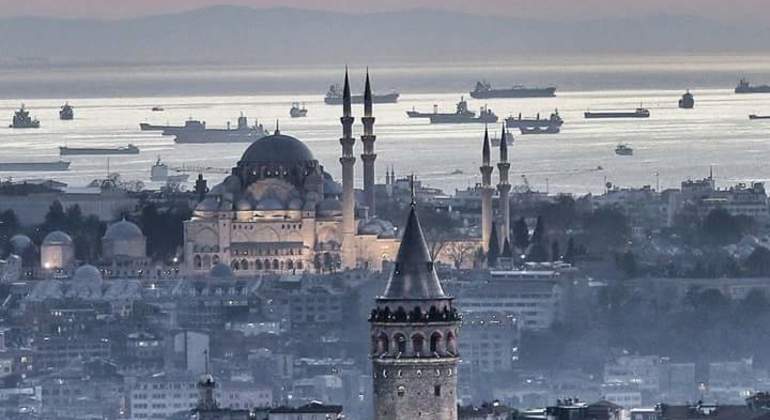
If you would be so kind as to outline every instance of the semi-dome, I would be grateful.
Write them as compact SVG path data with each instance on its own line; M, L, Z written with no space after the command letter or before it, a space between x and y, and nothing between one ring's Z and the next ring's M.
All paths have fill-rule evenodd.
M72 238L66 233L62 231L57 230L49 233L43 240L43 245L72 245Z
M238 211L249 211L253 209L253 207L251 203L248 199L242 198L240 199L239 199L237 203L236 208Z
M268 210L266 211L275 210L283 210L286 206L280 201L276 198L267 198L260 200L257 204L255 208L258 210Z
M86 264L76 269L72 277L72 281L80 283L101 283L103 279L101 272L95 266Z
M216 211L220 208L217 200L212 197L208 197L203 200L197 205L195 210L198 211L211 212Z
M321 201L318 205L317 212L322 216L331 216L341 214L342 210L342 203L338 200L330 198Z
M263 137L251 144L244 153L240 163L288 163L314 161L315 159L310 149L302 142L296 138L291 136L280 134L271 135Z
M124 219L110 225L105 232L104 239L111 240L127 240L140 239L144 236L140 228L135 224Z
M359 229L359 234L370 235L376 235L381 238L395 238L395 228L392 223L375 217L367 221L361 223Z
M231 268L226 264L222 263L218 263L212 267L209 273L210 277L218 279L228 279L233 277L233 273Z
M11 253L18 255L22 255L28 250L35 246L33 242L28 236L22 234L18 234L11 237L9 241Z

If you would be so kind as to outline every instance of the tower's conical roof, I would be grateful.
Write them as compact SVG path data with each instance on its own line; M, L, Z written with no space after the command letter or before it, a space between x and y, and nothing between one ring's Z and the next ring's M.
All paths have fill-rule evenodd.
M343 116L352 116L351 102L352 104L351 97L351 93L347 67L345 73L344 85L343 90Z
M394 270L389 279L382 299L397 300L416 300L439 299L447 298L442 288L427 246L414 204L412 204L398 253Z
M367 68L365 84L364 99L364 115L368 117L368 116L372 116L373 111L372 106L372 95L369 74L368 70Z
M484 136L482 152L482 160L484 165L489 165L491 152L490 154L490 145L488 129L486 126Z
M507 162L508 160L508 149L506 139L506 131L505 124L503 124L501 140L500 145L500 158L501 162Z

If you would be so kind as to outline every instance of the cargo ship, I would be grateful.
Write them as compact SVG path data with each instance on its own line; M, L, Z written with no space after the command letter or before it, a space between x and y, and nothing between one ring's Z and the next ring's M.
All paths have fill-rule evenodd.
M482 107L477 117L476 113L468 109L467 101L465 101L461 96L461 101L457 103L455 113L434 113L429 116L430 122L431 124L464 123L495 123L498 121L498 117L487 107Z
M237 128L231 128L228 121L226 129L212 129L206 128L205 122L194 121L188 121L183 129L164 129L163 135L175 135L174 143L223 143L246 142L252 142L261 138L268 134L261 124L255 122L254 126L249 126L247 118L242 115L238 118ZM197 122L199 124L188 124L193 122Z
M750 120L761 120L770 119L770 115L762 115L753 114L749 115L749 117Z
M73 120L74 118L74 110L72 106L67 103L65 103L61 108L59 112L60 121L61 120Z
M408 117L411 118L430 118L430 116L438 113L438 105L434 104L433 107L433 112L431 113L422 112L418 111L413 107L412 110L406 111Z
M619 118L650 118L650 113L648 109L640 107L634 111L630 112L617 112L613 111L597 112L585 112L584 116L587 119Z
M162 162L160 157L158 157L156 162L151 168L151 175L150 180L154 182L158 182L181 183L186 182L189 176L188 174L183 174L169 175L169 166Z
M622 156L630 156L634 153L633 149L629 146L625 144L620 144L616 147L615 152L616 154Z
M125 146L110 148L83 148L60 146L60 155L116 155L135 154L139 154L140 151L138 147L130 143L129 145Z
M14 113L12 123L8 128L15 128L19 129L24 128L40 128L40 123L38 119L34 119L30 116L29 111L25 107L23 103L20 109Z
M511 116L505 119L506 125L509 128L519 128L524 127L528 128L541 127L547 128L548 127L560 127L563 125L563 121L556 109L547 119L540 117L538 113L535 118L524 118L521 113L516 117Z
M681 98L678 103L679 108L684 109L690 109L694 108L694 104L695 104L694 98L690 91L688 90Z
M58 160L60 161L40 162L0 162L0 171L5 172L39 171L68 171L71 162Z
M336 84L330 86L328 91L323 101L328 105L341 105L343 102L343 96L341 87ZM400 94L397 92L392 92L388 94L372 94L372 103L376 104L389 103L397 103ZM363 104L363 95L352 95L350 101L354 104Z
M764 93L770 93L770 86L766 85L760 85L752 86L748 80L744 78L740 79L738 86L735 89L735 93L738 94Z
M556 97L556 87L530 88L519 85L504 89L493 89L490 83L486 81L478 81L474 90L470 92L471 97L475 99L506 98L522 98L545 97Z

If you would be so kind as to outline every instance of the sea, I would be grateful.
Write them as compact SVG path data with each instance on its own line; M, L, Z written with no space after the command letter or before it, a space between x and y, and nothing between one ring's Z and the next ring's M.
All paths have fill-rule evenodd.
M503 117L517 115L546 117L557 108L565 122L559 135L521 135L514 131L515 142L510 150L511 182L517 190L527 188L552 193L598 194L609 185L624 187L676 188L683 180L704 178L712 170L719 187L770 180L770 120L749 120L748 114L770 114L770 94L735 95L733 90L739 78L746 77L754 83L770 83L770 56L622 56L516 57L487 62L385 63L369 66L375 93L401 92L399 103L375 105L377 181L384 182L386 168L393 168L398 176L413 174L424 183L450 193L479 183L484 124L431 125L427 120L407 118L406 110L451 112L463 96L475 112L485 105L500 117L500 123L488 127L491 136L501 136ZM116 172L126 181L140 181L152 189L161 185L150 181L150 168L158 159L191 175L186 189L201 171L211 184L220 181L237 162L249 144L174 144L173 138L139 130L140 122L181 125L189 118L206 121L208 128L224 127L241 115L304 141L329 174L340 180L340 106L324 105L323 98L329 85L343 82L344 63L337 66L217 65L7 65L0 68L0 162L71 160L69 172L0 172L0 179L55 179L77 188ZM476 81L484 79L501 88L516 85L558 87L556 98L472 100L469 95ZM87 147L124 146L130 144L140 147L140 155L102 156L59 156L58 146ZM650 109L650 119L585 120L582 113L589 110L632 110L640 106ZM13 129L6 127L22 102L41 123L40 129ZM361 93L366 65L350 65L350 76L354 92ZM688 89L695 95L695 110L677 108L678 99ZM294 120L288 116L292 101L306 105L308 117ZM74 121L59 121L58 110L67 101L76 109ZM633 156L617 156L613 149L621 143L634 148ZM354 133L359 136L363 128L357 118ZM356 166L356 180L361 184L361 165ZM356 105L353 113L360 118L362 105ZM356 155L362 151L361 142L356 143ZM150 110L156 106L163 107L162 113Z

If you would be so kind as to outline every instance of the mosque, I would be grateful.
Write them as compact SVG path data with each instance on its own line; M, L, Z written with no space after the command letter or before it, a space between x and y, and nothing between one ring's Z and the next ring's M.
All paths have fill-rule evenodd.
M213 187L195 208L191 219L184 223L184 257L187 274L205 275L217 264L228 265L236 277L270 272L289 273L359 268L381 270L384 262L392 261L400 244L393 224L375 217L375 142L371 87L368 72L366 76L361 160L363 164L364 202L357 206L354 188L355 164L353 128L354 118L352 113L349 81L347 71L344 80L341 149L342 187L327 173L308 147L297 138L281 133L277 126L274 133L252 143L223 182Z

